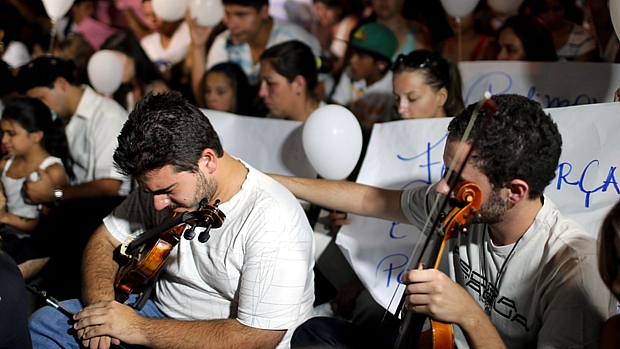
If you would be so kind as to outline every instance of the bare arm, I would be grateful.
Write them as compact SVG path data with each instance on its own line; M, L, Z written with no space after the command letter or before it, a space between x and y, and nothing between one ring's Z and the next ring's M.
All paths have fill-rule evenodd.
M292 177L270 174L270 176L278 181L293 193L296 197L324 207L354 214L379 218L404 223L409 223L400 206L401 190L389 190L360 184L352 182Z
M89 305L102 300L114 300L114 280L119 266L113 259L113 251L121 243L112 236L104 225L101 225L92 235L83 252L82 271L83 288L82 291L82 299L85 305Z
M254 328L244 325L233 319L190 321L167 319L155 319L142 317L129 307L115 302L99 302L81 311L77 316L76 329L85 329L84 339L105 335L111 336L129 344L137 344L152 348L275 348L285 334L285 330L267 330Z
M185 19L189 26L192 40L190 47L190 51L192 63L191 68L191 81L192 91L197 104L200 107L206 107L203 94L203 89L201 85L201 81L206 69L205 69L207 49L207 42L210 35L213 30L213 27L204 27L198 26L195 19L191 18L188 10Z
M91 198L112 197L116 196L121 185L121 181L116 179L104 178L74 186L61 186L64 194L63 201L78 199ZM32 182L28 178L24 184L24 198L27 203L52 203L54 200L54 190L57 184L53 182L51 176L44 171L38 170L40 177L40 181Z

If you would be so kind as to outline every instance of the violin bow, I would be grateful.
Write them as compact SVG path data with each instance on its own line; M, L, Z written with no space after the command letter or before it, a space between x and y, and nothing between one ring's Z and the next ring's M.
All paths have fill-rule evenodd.
M487 91L481 100L477 103L476 107L460 141L455 155L444 177L447 178L447 183L449 187L449 193L452 193L460 176L472 153L476 145L481 138L497 109L497 105L491 100L491 93ZM450 199L450 194L446 196L437 195L434 200L424 225L419 235L413 250L408 259L407 265L405 267L405 271L410 270L412 261L417 252L431 221L433 221L429 232L429 236L437 230L441 220L432 218L436 212L444 212ZM470 143L470 148L464 159L460 167L455 171L457 163L475 124L480 112L486 105L488 113L476 136ZM397 286L388 305L389 310L400 288ZM404 289L397 311L402 307L404 299ZM426 239L424 244L423 251L426 249L431 239ZM452 172L456 172L455 176Z

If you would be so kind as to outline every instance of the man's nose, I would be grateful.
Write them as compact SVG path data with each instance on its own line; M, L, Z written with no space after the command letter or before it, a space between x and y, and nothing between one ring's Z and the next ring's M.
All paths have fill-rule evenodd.
M448 184L445 179L445 178L442 177L440 181L438 182L435 191L436 189L436 192L446 195L448 195L450 192L450 188Z
M157 211L162 210L168 206L169 206L171 202L167 195L155 195L154 198L154 206Z

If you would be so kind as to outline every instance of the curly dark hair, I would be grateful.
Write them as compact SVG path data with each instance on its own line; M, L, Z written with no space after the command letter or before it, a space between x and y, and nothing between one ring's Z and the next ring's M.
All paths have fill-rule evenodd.
M546 186L553 180L561 152L562 140L556 124L549 115L544 112L540 104L523 96L507 94L493 96L492 99L498 107L477 145L471 157L475 167L488 177L490 182L494 188L500 188L513 179L521 179L529 184L529 199L541 197ZM448 129L448 141L457 141L461 139L476 107L476 103L470 105L450 122ZM467 141L472 142L481 128L485 113L481 112L473 127L472 131Z
M118 138L118 146L113 156L115 168L122 174L139 178L151 171L159 169L167 165L172 165L177 172L183 171L194 172L198 171L198 161L203 150L209 148L215 152L218 158L223 156L224 152L219 137L206 116L196 107L183 98L178 91L163 93L149 93L139 100L124 126Z

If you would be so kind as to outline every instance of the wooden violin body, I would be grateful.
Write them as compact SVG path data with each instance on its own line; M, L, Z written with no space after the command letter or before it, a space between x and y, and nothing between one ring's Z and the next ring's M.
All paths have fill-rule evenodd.
M214 206L206 205L198 211L175 214L172 219L144 233L127 245L123 244L114 251L114 258L120 266L114 283L116 300L122 303L126 301L130 294L136 293L150 281L154 280L154 276L158 273L169 255L180 240L186 229L191 230L191 234L185 233L187 239L193 239L193 230L197 227L204 227L205 231L200 235L207 233L207 238L199 241L208 239L208 232L212 228L221 227L226 216L217 207L219 199Z
M481 190L474 182L464 181L455 190L456 196L452 204L454 208L445 216L437 233L438 235L432 246L429 246L430 252L428 260L418 262L425 265L425 269L437 269L446 244L448 239L457 237L459 233L463 232L467 223L473 218L477 216L482 200ZM404 294L401 301L402 311L402 319L398 337L394 349L423 348L439 348L443 349L454 348L454 337L452 325L428 319L428 315L408 312L404 307ZM431 329L422 333L426 320L430 321ZM434 227L429 234L433 234Z

